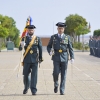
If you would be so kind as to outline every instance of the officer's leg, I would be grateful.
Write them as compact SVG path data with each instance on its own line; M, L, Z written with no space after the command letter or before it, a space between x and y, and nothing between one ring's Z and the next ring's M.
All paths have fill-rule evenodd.
M53 77L54 83L54 87L58 87L58 78L60 70L60 62L54 61L53 64L54 65L53 72Z
M95 56L95 48L93 48L93 56Z
M91 46L91 55L93 55L93 49L92 51L93 48Z
M30 69L30 64L24 63L23 72L23 76L24 74L23 78L24 88L24 90L28 90L30 85L30 75L29 77Z
M95 49L95 58L96 56L96 47Z
M98 47L96 50L96 57L98 57Z
M38 63L35 63L31 65L32 69L31 78L31 85L30 89L31 87L31 92L34 93L38 92L37 91L36 84L37 86L37 79L38 67Z
M24 84L24 89L27 90L29 89L30 85L30 75L24 75L23 78L24 76L23 80Z
M95 51L95 47L94 50L94 57L96 55Z
M90 48L90 55L92 55L92 48Z
M98 57L100 57L100 49L98 49Z
M96 47L95 49L95 58L96 56Z
M98 55L97 52L98 54L98 49L96 47L96 58Z
M98 58L99 56L99 52L100 52L98 47Z
M97 58L97 47L95 50L95 55Z
M94 55L94 51L92 46L92 55Z
M91 54L91 46L90 48L90 56Z
M64 93L65 88L66 76L67 70L67 66L68 62L61 62L61 78L60 89L60 93Z

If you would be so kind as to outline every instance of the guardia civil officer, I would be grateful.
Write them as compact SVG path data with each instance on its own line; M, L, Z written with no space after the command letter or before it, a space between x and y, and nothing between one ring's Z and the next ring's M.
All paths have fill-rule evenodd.
M23 94L26 94L27 93L29 88L31 89L32 95L36 95L37 89L36 84L37 86L37 81L38 67L38 62L42 62L43 61L42 56L42 43L39 37L36 36L36 37L32 45L28 51L28 52L25 57L23 61L23 77L24 87ZM25 37L25 41L24 48L26 53L27 51L27 49L30 44L30 43L35 35L34 34L34 29L37 28L33 25L28 25L27 28L27 36ZM29 78L30 75L28 74L31 74L31 78Z
M59 73L61 73L61 77L60 88L60 95L64 95L65 88L66 76L67 72L68 58L68 51L66 50L69 50L70 58L73 63L74 59L74 55L72 45L70 38L70 36L66 34L64 34L64 30L66 26L65 23L59 22L55 25L57 26L58 33L51 36L50 40L47 46L47 50L50 56L51 55L52 55L53 65L54 66L53 71L54 88L54 90L55 94L56 93L58 92L58 88L59 84L58 79ZM54 51L54 53L52 53L52 52L52 47Z

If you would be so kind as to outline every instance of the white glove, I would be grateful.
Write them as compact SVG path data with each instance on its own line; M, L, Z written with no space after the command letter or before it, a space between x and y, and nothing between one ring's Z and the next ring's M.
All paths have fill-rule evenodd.
M22 48L23 47L24 47L26 43L23 41L21 43Z
M54 54L53 53L52 50L49 54L50 56Z
M72 64L74 63L74 59L69 60L71 61L71 65Z

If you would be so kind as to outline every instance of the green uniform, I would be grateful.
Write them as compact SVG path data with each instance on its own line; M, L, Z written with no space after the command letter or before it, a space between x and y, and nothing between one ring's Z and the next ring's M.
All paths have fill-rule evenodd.
M36 38L33 45L32 46L26 56L23 61L24 65L23 69L24 81L24 89L26 90L30 89L28 88L30 87L32 93L36 93L37 91L36 84L37 86L37 79L38 65L38 60L41 61L42 59L42 45L41 41L39 37L36 37ZM32 38L28 36L26 36L24 49L26 50ZM31 78L29 76L30 72L31 74ZM31 81L29 80L31 79Z
M50 40L47 46L47 50L50 55L50 53L53 46L54 51L54 55L52 57L54 67L53 70L54 87L58 87L59 83L58 85L58 80L59 72L61 72L61 78L60 89L60 93L64 93L65 87L66 75L67 71L68 57L68 51L66 50L69 50L70 58L73 59L74 59L74 55L71 42L70 39L71 38L67 35L63 34L62 38L59 38L58 34L54 34L56 35L51 36Z

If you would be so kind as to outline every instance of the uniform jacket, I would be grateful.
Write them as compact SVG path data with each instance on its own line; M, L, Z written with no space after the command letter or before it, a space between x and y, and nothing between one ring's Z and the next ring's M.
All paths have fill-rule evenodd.
M23 61L25 63L34 63L38 61L39 58L39 60L42 59L42 45L41 41L39 37L36 37L36 38L32 46L26 56ZM25 44L24 49L26 50L31 40L32 39L28 36L26 36L25 40ZM30 53L30 51L33 51L33 53ZM39 53L38 54L38 52L39 52Z
M54 51L54 55L52 56L52 60L55 61L59 61L64 62L68 61L68 53L67 49L68 51L69 49L70 59L74 59L74 55L72 45L70 39L71 38L67 35L63 34L63 37L61 38L58 37L58 34L54 34L56 35L52 35L49 42L47 46L47 50L49 54L53 46ZM59 52L60 48L62 51L65 51L61 53Z

